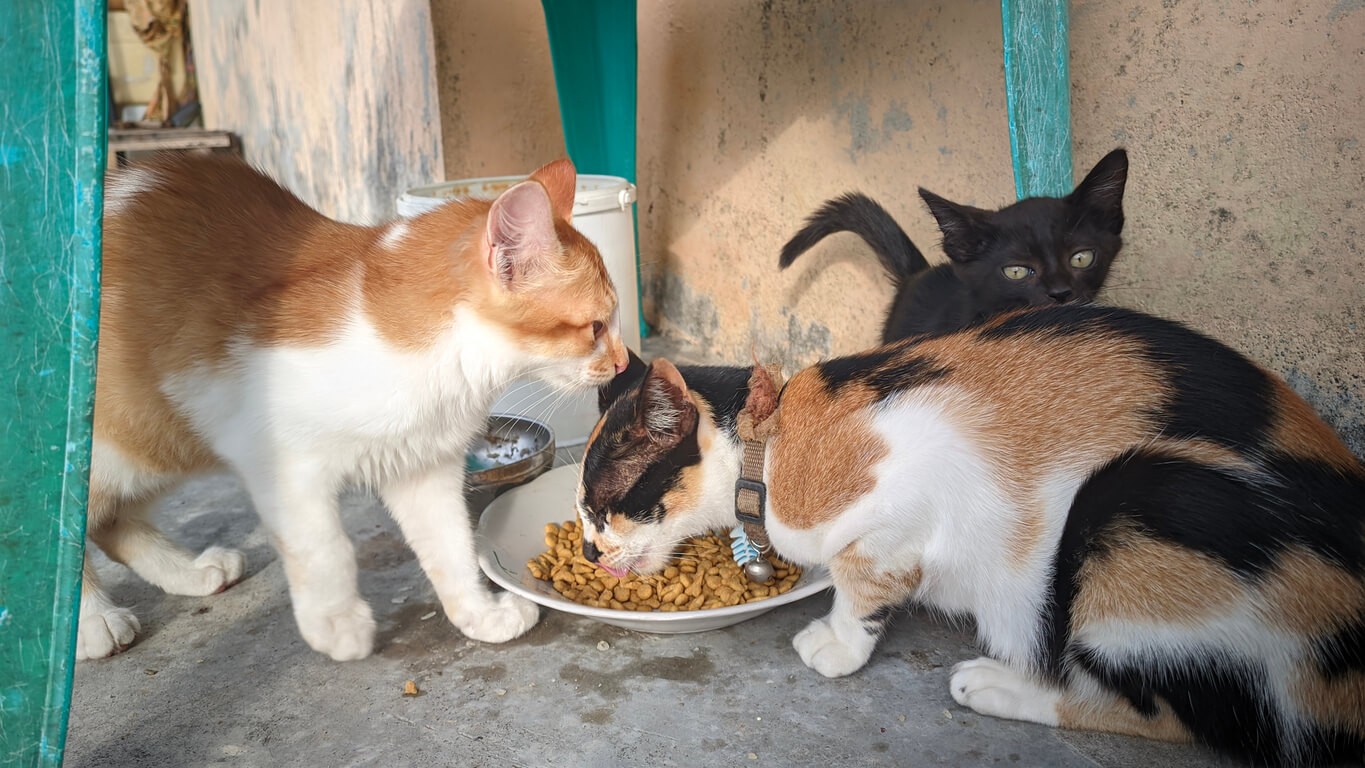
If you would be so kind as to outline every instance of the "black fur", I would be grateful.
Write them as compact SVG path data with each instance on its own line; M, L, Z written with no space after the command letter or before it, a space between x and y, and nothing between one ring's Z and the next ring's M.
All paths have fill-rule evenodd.
M598 398L599 414L604 413L611 404L617 400L629 389L638 386L645 376L648 367L643 361L633 350L627 349L628 355L628 365L626 369L614 377L611 381L599 388Z
M1328 637L1319 639L1315 648L1319 661L1319 669L1325 676L1334 677L1354 672L1365 672L1365 617L1361 617L1340 631Z
M748 382L751 372L750 368L731 366L681 366L679 370L690 389L702 397L711 407L716 424L721 431L731 436L735 434L737 417L748 396Z
M863 194L852 193L833 199L817 210L783 248L779 262L783 269L825 237L843 230L859 235L877 255L897 290L883 328L883 343L924 334L938 335L964 329L1005 311L1026 307L1094 300L1121 246L1122 198L1127 176L1127 152L1118 148L1103 158L1069 196L1061 198L1029 198L994 212L957 204L921 188L920 195L939 224L949 263L931 268L920 251L885 209ZM1086 249L1094 251L1094 263L1086 269L1070 266L1071 256ZM1023 266L1032 272L1022 280L1009 280L1001 270L1010 266Z
M881 368L895 358L899 351L895 346L884 346L875 349L822 362L817 364L821 377L831 394L836 393L846 385L862 380L872 372Z
M1128 701L1140 713L1150 717L1157 713L1156 697L1161 697L1180 720L1188 725L1197 725L1198 738L1208 746L1241 756L1256 764L1274 764L1283 747L1278 724L1278 712L1247 683L1257 677L1256 671L1233 659L1214 657L1202 658L1158 676L1152 675L1150 669L1125 665L1115 666L1101 659L1088 649L1080 649L1074 658L1077 664Z
M898 347L892 346L816 364L826 388L833 394L849 384L862 383L872 389L879 401L901 391L929 384L949 375L951 371L934 363L927 358L904 355Z
M682 470L702 461L695 428L684 435L676 446L661 458L648 466L635 483L621 498L612 510L642 523L656 522L666 513L660 502L664 495L680 483Z
M882 206L861 193L849 193L827 202L809 217L806 225L784 245L779 261L781 267L785 269L800 255L829 235L844 231L858 235L877 255L895 287L899 290L919 273L930 269L930 265L905 232Z

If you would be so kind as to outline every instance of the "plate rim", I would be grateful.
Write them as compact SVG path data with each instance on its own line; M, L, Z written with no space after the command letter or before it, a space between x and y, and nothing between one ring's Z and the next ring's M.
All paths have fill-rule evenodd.
M475 531L476 554L480 568L489 579L504 589L544 607L603 621L632 621L650 625L666 625L687 622L701 622L742 617L752 618L762 613L817 594L833 587L832 578L824 566L803 566L803 581L809 575L810 583L796 585L788 592L756 602L703 610L675 611L634 611L586 606L567 599L557 593L553 596L527 588L517 579L524 574L530 576L523 562L517 571L511 571L497 559L497 552L486 534L488 517L506 496L532 484L534 479L524 485L510 489L491 502L481 511ZM540 476L544 477L560 467L556 467Z

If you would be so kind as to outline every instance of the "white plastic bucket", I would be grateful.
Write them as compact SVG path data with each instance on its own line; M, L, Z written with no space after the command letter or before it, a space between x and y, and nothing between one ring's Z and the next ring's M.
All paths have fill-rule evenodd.
M622 340L633 350L639 350L637 273L633 208L637 189L624 178L598 175L578 175L572 224L599 249L618 295ZM572 446L585 442L597 419L597 398L595 390L567 396L552 391L553 387L536 380L515 381L493 406L492 413L524 416L549 425L559 446ZM504 176L462 180L414 188L397 198L397 213L402 216L417 215L457 198L493 198L526 176ZM552 412L545 412L552 403L559 403Z

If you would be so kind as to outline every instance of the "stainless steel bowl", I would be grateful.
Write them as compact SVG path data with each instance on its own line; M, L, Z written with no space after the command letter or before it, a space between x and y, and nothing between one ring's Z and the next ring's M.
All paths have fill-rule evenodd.
M552 467L555 455L555 440L553 432L548 425L521 416L495 415L490 418L482 436L476 439L466 456L466 498L471 512L476 514L502 491L530 481Z

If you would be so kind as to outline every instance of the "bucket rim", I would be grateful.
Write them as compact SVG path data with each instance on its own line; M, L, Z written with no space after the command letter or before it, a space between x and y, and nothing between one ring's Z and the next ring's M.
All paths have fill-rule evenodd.
M636 201L636 186L623 177L595 174L578 174L574 203L574 215L587 214L613 210L625 210ZM529 178L528 174L469 178L412 187L399 196L400 201L445 201L470 198L489 199L496 197L496 192L481 193L478 188L509 186ZM469 194L453 195L448 192L462 187L469 188Z

